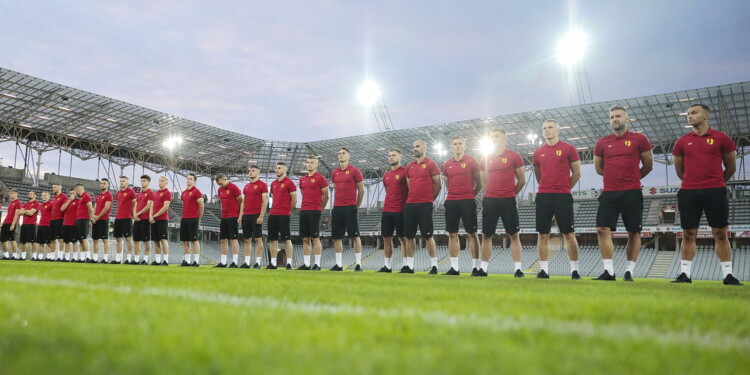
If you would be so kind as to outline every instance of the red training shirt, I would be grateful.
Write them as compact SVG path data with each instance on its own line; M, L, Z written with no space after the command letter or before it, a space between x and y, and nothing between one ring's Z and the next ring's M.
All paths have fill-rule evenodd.
M136 195L133 189L129 188L124 189L126 190L118 190L116 194L116 198L118 203L116 212L115 219L127 219L132 218L133 214L133 202L136 198Z
M484 197L491 198L510 198L516 196L515 190L516 180L516 169L525 166L521 157L517 152L507 149L497 156L494 152L481 160L480 164L486 174L486 184Z
M167 201L172 202L172 195L170 191L166 188L159 190L153 194L153 213L155 214L162 209ZM158 216L154 217L155 220L169 220L168 208L165 212Z
M357 205L357 183L363 181L363 176L360 170L349 163L346 168L342 170L340 167L336 168L332 173L332 181L334 184L334 207L343 206L348 206Z
M538 193L562 193L571 194L571 189L570 182L571 170L570 163L580 160L577 150L571 145L562 141L558 141L555 145L551 146L546 143L534 151L533 160L533 166L541 169L541 177L539 183Z
M604 171L603 178L603 191L617 191L639 189L641 188L641 174L640 169L641 153L651 150L652 147L647 137L639 133L627 131L620 137L613 133L600 139L596 144L594 151L594 155L602 158Z
M276 178L271 184L271 194L273 198L271 210L269 214L272 215L284 215L288 216L291 215L291 197L290 193L296 191L296 187L293 181L286 177L280 181Z
M447 177L447 196L446 200L457 200L474 199L476 195L474 191L474 172L478 173L480 169L479 164L476 159L468 155L464 154L462 158L458 161L453 158L445 161L443 167L443 175Z
M79 202L77 207L76 220L80 220L84 219L89 220L91 216L89 215L87 203L93 202L91 196L85 191L79 199Z
M40 220L38 225L41 226L49 226L50 224L51 217L53 205L53 201L48 201L41 204L40 208L41 214Z
M77 209L80 203L80 199L76 198L70 202L67 208L64 212L63 225L66 226L74 226L76 223L76 217Z
M187 189L181 193L181 199L183 204L182 215L181 217L184 219L194 219L199 218L199 209L198 200L203 198L203 194L197 187L193 186L192 188Z
M145 208L149 201L153 201L154 196L154 192L150 189L143 189L138 195L136 199L136 214ZM144 220L149 220L149 213L147 209L145 212L138 216L139 219Z
M61 209L62 205L67 202L68 198L65 194L59 193L52 198L52 207L51 220L63 220L63 213Z
M110 216L112 207L113 197L111 192L107 191L106 192L99 194L96 199L95 212L95 216L101 214L105 206L106 202L110 202L110 207L101 218L100 220L108 220Z
M250 182L244 186L243 192L245 201L244 199L243 215L253 215L260 214L262 206L262 193L268 193L268 189L267 184L259 179L254 182Z
M383 205L383 212L402 212L408 193L408 189L406 181L406 168L399 166L396 170L390 169L384 175L383 180L383 184L386 190L386 194Z
M409 186L407 199L406 203L429 203L434 201L433 176L440 175L440 170L437 164L426 156L420 164L415 160L410 163L406 166L406 175L409 180Z
M322 189L328 187L328 182L322 174L316 172L311 176L305 175L301 177L299 183L302 196L301 211L313 210L316 211L322 211L321 205L323 196Z
M726 186L723 174L723 154L737 150L736 146L725 133L709 128L705 135L697 135L693 131L679 138L673 147L673 155L683 157L683 164L684 168L681 189L691 190L697 189L721 188Z
M221 218L235 218L239 217L239 203L236 198L242 195L241 190L236 185L229 181L225 187L218 186L218 194L221 204Z
M23 215L23 225L36 225L40 207L41 205L38 200L33 200L35 201L30 201L26 202L23 206L24 210L36 209L35 214L31 216Z

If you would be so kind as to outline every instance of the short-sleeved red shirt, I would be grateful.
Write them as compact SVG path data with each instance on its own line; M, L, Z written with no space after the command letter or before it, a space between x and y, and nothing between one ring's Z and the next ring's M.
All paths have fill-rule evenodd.
M539 183L538 193L571 193L570 179L571 173L570 163L580 160L577 150L571 145L562 141L558 141L555 145L551 146L546 143L535 151L533 157L533 166L541 169L541 177Z
M420 164L415 160L410 163L406 166L406 174L409 181L409 189L406 203L429 203L434 201L433 176L440 175L440 170L437 164L426 156Z
M723 154L736 150L736 145L725 133L709 128L705 135L698 135L691 131L678 139L673 148L673 155L683 157L683 175L681 189L691 190L698 189L721 188L726 186L723 175Z
M250 182L244 186L243 190L244 196L244 200L243 215L253 215L260 214L263 202L262 197L263 193L268 193L268 188L266 183L259 179L254 182Z
M408 189L406 179L406 168L399 166L396 170L390 169L384 175L383 180L383 184L385 188L386 194L383 205L383 212L402 212L408 193Z
M484 197L491 198L510 198L516 196L515 190L516 180L516 169L525 166L521 157L517 152L507 149L498 155L493 153L483 158L480 162L480 166L486 174L486 184Z
M181 199L183 204L182 215L181 217L184 219L192 219L199 218L199 209L198 200L203 198L202 192L196 187L194 186L191 188L184 190L181 195Z
M302 196L301 210L305 211L309 210L322 211L321 205L323 196L322 189L328 187L328 182L322 174L316 172L311 176L306 175L300 178L299 186Z
M64 213L63 222L63 226L72 226L76 224L76 220L77 210L80 203L80 199L76 198L69 203Z
M150 189L144 189L137 195L136 202L136 213L142 211L147 205L149 201L153 201L154 197L154 192ZM147 210L138 216L139 219L144 220L149 220L149 211Z
M237 186L229 181L225 187L218 186L218 194L221 204L221 218L235 218L239 217L239 202L237 201L237 197L242 195L242 191Z
M84 192L79 199L79 203L77 207L76 220L90 219L90 215L89 215L87 203L91 203L92 199L90 195L86 192Z
M154 192L153 197L153 207L152 209L155 216L160 209L164 208L165 202L172 202L172 193L166 188ZM168 208L165 212L160 215L154 217L154 220L169 220L169 211Z
M639 189L641 188L641 174L640 169L641 153L651 150L652 147L649 141L644 135L634 132L626 131L621 137L613 133L600 139L596 144L594 151L594 155L602 158L604 171L603 178L603 191L617 191Z
M127 188L124 190L118 190L116 194L116 198L118 203L116 212L115 219L127 219L132 218L133 214L133 202L136 198L136 194L131 188Z
M33 209L37 209L36 210L35 214L31 216L26 215L22 215L23 220L23 224L29 225L29 224L33 225L37 225L37 220L39 213L40 207L41 205L39 201L35 199L34 201L30 201L26 202L23 206L24 210L28 211Z
M334 207L343 206L351 206L357 204L357 183L363 181L363 176L360 170L349 163L346 168L342 170L340 167L336 168L332 173L332 181L334 184Z
M474 199L476 195L474 191L474 173L479 173L479 164L475 158L465 154L460 160L455 160L455 158L451 158L445 161L443 167L443 175L447 177L447 185L446 183L447 195L446 200L457 200Z
M40 209L41 215L38 226L49 226L50 224L52 211L53 203L52 201L46 201L48 202L41 203Z
M276 178L271 184L271 194L273 198L271 210L269 214L272 215L291 215L291 197L290 193L296 191L296 187L293 181L287 177L279 181Z
M65 194L60 193L53 197L52 202L52 209L51 220L63 220L63 212L61 209L62 205L67 202L68 198Z
M111 192L107 191L106 192L99 194L96 199L95 212L97 216L101 213L105 206L106 202L110 202L110 206L106 213L101 217L101 220L108 220L110 216L111 212L112 205L113 199Z

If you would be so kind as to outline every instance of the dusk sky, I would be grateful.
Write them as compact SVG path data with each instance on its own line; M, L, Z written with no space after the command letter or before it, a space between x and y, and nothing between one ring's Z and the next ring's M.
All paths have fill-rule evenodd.
M3 31L0 35L0 66L5 68L215 126L270 140L309 141L377 132L372 113L361 107L356 97L359 85L368 77L379 84L397 129L571 105L564 68L555 57L555 46L569 28L580 28L591 40L585 59L594 101L612 100L750 80L750 1L382 1L214 2L194 1L0 1ZM12 157L12 145L0 144L5 166Z

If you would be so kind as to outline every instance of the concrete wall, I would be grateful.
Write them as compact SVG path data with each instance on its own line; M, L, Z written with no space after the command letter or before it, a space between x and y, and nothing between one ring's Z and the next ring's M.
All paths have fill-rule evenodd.
M81 179L79 178L63 176L47 173L44 175L44 179L51 185L55 184L59 184L65 189L71 188L80 182L84 186L87 191L99 191L99 182L94 180Z

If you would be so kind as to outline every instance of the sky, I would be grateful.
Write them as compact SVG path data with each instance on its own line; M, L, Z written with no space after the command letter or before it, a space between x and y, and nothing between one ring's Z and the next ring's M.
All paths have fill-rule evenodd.
M750 2L746 1L464 1L214 1L18 1L0 0L0 16L4 23L0 35L0 67L222 128L269 140L310 141L377 132L374 116L357 101L357 90L366 78L378 83L396 129L572 105L564 67L555 57L555 48L563 34L573 28L582 30L590 40L584 60L594 101L612 100L750 80ZM3 166L14 158L12 144L0 144Z

